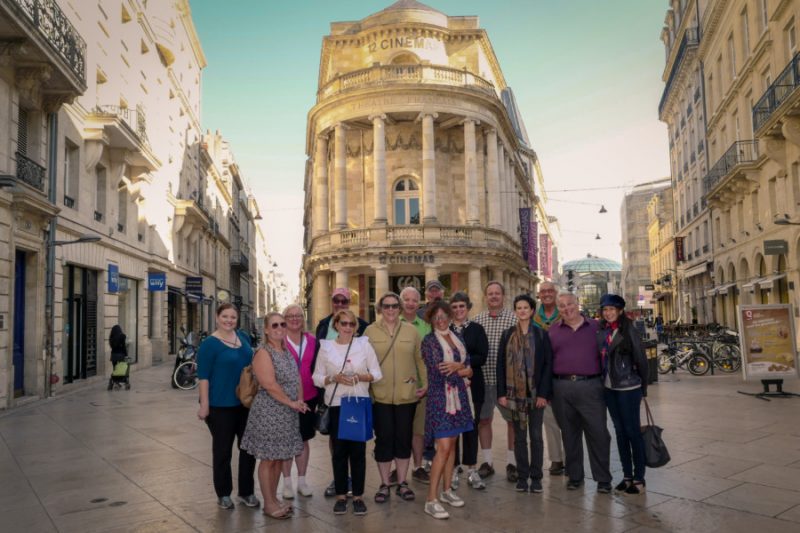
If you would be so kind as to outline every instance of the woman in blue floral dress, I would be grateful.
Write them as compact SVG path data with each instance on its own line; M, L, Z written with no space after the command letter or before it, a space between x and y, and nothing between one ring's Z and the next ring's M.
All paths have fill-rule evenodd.
M454 465L456 442L459 434L473 430L473 418L470 407L468 380L472 375L469 356L466 351L463 340L459 335L449 329L452 311L446 302L439 301L429 306L424 318L432 325L432 331L422 341L421 350L428 374L429 384L427 395L425 437L426 445L433 445L435 440L436 453L430 470L430 484L425 509L426 513L438 519L448 518L449 514L442 506L442 501L454 507L463 507L465 502L450 489ZM444 490L438 494L440 481Z

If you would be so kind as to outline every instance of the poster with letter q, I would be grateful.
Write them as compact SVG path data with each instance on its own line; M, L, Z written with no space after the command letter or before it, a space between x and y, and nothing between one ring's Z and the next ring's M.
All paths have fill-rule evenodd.
M745 380L784 379L798 377L798 362L793 310L790 304L771 304L769 305L740 305L737 310L739 325L743 375Z

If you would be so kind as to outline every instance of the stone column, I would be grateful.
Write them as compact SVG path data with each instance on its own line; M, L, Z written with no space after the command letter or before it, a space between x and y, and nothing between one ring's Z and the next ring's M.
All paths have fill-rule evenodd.
M468 275L468 293L473 303L478 304L482 299L481 272L480 267L471 266Z
M499 193L498 198L500 213L499 219L500 227L503 231L507 231L509 214L509 197L506 176L505 154L505 150L502 142L499 142L497 150Z
M343 268L338 269L334 270L335 274L335 284L334 288L349 288L349 282L348 284L349 274L349 269Z
M375 301L377 302L381 296L390 290L389 283L388 265L379 265L375 267L375 275L376 279L375 286Z
M480 221L479 218L479 200L477 170L477 159L476 148L475 127L478 122L473 119L466 119L464 122L464 148L466 200L466 221L467 225L478 225Z
M369 117L373 124L373 158L374 214L373 225L387 225L387 183L385 151L385 124L386 114L381 114Z
M345 229L347 226L347 187L346 164L346 131L344 123L338 123L335 127L335 149L334 172L335 202L335 211L334 215L335 225L337 229Z
M485 140L487 148L487 171L486 180L488 192L489 204L488 222L490 227L498 229L502 226L501 199L501 187L498 166L498 156L497 133L495 129L489 129L485 131Z
M313 281L312 293L313 302L312 300L313 309L311 323L316 324L331 311L329 280L329 272L325 271L317 272L317 274Z
M435 156L434 120L438 115L435 113L421 113L422 125L422 170L424 214L423 223L437 223L436 204L436 189Z
M329 231L329 207L328 184L328 139L327 135L318 135L314 161L314 194L312 200L315 206L314 213L314 234L318 235Z

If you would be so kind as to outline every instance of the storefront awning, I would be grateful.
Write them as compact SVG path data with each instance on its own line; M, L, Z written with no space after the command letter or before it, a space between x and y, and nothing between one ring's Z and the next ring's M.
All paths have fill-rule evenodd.
M772 289L775 281L777 281L786 277L786 273L778 273L756 280L760 290Z
M742 285L742 290L745 290L752 291L754 288L762 278L754 278Z
M707 272L707 263L705 261L701 263L684 271L684 278L688 278L703 274Z
M734 282L729 282L731 283L724 284L718 287L717 288L717 293L721 295L727 295L729 291L732 287L735 287L736 283Z

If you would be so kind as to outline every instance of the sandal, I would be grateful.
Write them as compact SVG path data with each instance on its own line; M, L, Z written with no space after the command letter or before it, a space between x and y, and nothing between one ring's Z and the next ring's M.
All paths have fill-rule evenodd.
M413 491L409 487L407 482L401 482L396 489L396 493L399 497L405 501L412 501L415 499L415 495Z
M374 501L380 504L385 503L389 499L390 495L390 490L388 486L382 483L379 488L374 497Z
M293 513L284 508L279 508L281 509L275 511L271 513L264 510L264 514L269 517L278 520L284 520L288 519L292 517Z

